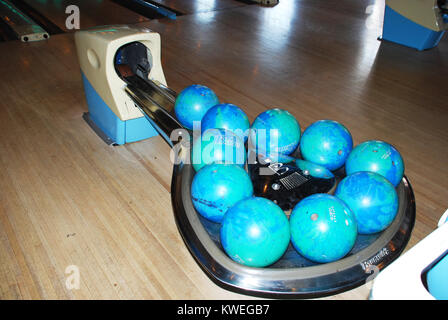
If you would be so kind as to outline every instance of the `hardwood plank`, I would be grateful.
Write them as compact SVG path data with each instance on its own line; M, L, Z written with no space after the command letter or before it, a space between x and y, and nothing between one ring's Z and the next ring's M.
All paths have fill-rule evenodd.
M185 14L192 14L203 13L232 8L239 7L247 5L247 4L233 0L212 0L214 1L206 0L187 1L179 0L155 0L154 2L158 3L169 8L176 10Z

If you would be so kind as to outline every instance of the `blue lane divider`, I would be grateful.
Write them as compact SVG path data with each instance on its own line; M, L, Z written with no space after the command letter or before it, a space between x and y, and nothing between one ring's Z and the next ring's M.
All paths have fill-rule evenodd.
M136 2L142 5L157 11L159 13L169 18L170 19L175 20L176 18L176 14L173 12L169 10L147 2L143 0L133 0Z

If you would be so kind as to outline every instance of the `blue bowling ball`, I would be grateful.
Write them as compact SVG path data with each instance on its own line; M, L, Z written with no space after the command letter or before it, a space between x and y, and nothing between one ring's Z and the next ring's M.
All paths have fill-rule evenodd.
M348 157L345 168L347 175L361 171L368 171L377 173L383 176L396 187L402 180L404 173L404 162L402 157L396 148L386 142L374 140L369 141L365 141L354 148Z
M211 164L203 167L194 176L191 187L191 195L193 204L198 213L204 217L214 222L220 223L227 210L239 201L253 196L253 188L251 180L249 176L244 169L237 165Z
M389 226L395 217L398 211L399 202L397 193L393 185L386 179L382 176L376 173L363 171L354 173L344 178L338 185L335 192L335 196L344 201L350 208L355 215L358 227L359 234L371 234L379 232L383 230Z
M329 170L327 168L305 160L297 159L295 161L296 166L304 172L308 173L311 176L317 178L326 179L330 179L334 177L334 174Z
M174 110L176 117L183 126L189 129L193 129L193 121L202 121L202 118L209 109L219 103L218 97L216 95L210 88L202 85L191 85L182 90L176 99Z
M292 210L290 218L291 240L294 247L302 256L312 261L320 263L325 263L335 261L342 258L347 255L354 245L357 237L357 226L354 214L344 202L336 197L328 194L314 194L300 201Z
M353 147L353 142L351 134L345 126L333 120L319 120L310 125L304 132L300 144L300 150L304 159L323 166L332 171L336 170L343 166Z
M285 214L280 207L273 202L267 199L259 197L252 197L239 202L229 209L223 218L220 233L220 238L224 251L235 261L241 264L253 267L264 267L272 264L281 258L287 249L290 241L290 233L288 220Z
M191 158L194 169L197 171L207 164L217 163L234 164L244 167L247 156L244 142L236 135L229 130L221 129L211 129L204 132L199 136L194 139Z
M249 120L247 116L242 109L237 106L233 104L227 103L216 105L210 109L205 114L202 119L201 127L202 133L209 129L218 128L229 130L236 134L245 141L247 140L250 124Z
M257 153L269 158L274 162L283 160L276 160L283 155L289 155L295 151L299 144L301 133L301 129L299 123L292 114L285 110L277 108L273 108L259 114L252 124L250 134L250 147L255 149Z

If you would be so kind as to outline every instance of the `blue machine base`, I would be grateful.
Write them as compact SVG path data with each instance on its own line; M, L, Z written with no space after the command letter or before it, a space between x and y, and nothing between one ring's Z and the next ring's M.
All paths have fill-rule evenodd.
M397 12L386 5L385 10L384 22L382 39L420 50L424 50L432 48L438 45L444 33L444 31L437 32L422 26L410 20Z
M139 118L124 121L117 117L95 90L83 73L81 71L86 98L88 105L89 113L84 116L84 118L94 130L106 143L122 145L126 143L134 142L149 138L159 134L144 116Z

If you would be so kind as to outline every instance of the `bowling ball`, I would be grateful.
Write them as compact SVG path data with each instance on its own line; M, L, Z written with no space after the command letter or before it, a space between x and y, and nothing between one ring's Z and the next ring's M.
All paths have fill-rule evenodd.
M245 147L243 141L236 135L229 130L221 129L211 129L204 132L199 136L194 139L191 157L193 166L196 171L208 164L217 163L236 164L243 167L247 158Z
M250 147L256 149L257 154L260 154L273 160L274 162L279 161L284 161L281 158L282 155L289 155L295 151L299 144L301 132L301 129L299 124L292 114L285 110L274 108L259 114L252 124L250 134Z
M219 103L218 97L216 95L210 88L202 85L191 85L182 90L176 99L174 109L176 117L182 125L189 129L193 129L193 121L202 121L202 118L210 108Z
M235 261L244 265L255 267L265 267L277 261L285 253L290 241L290 233L288 220L284 212L273 202L267 199L259 197L252 197L238 202L231 208L227 212L223 218L220 233L221 243L226 253Z
M191 195L193 204L198 213L204 217L214 222L220 223L227 210L239 201L253 196L253 188L251 180L249 176L244 169L236 165L214 164L203 166L197 173L193 179L191 187Z
M393 185L386 179L382 176L376 173L363 171L354 173L344 178L338 185L335 192L335 196L344 201L350 208L356 217L358 228L358 233L363 234L370 234L380 232L389 226L397 214L399 202L397 193Z
M202 133L209 129L216 128L220 128L232 131L234 133L244 140L244 143L247 139L248 133L250 127L250 123L248 118L244 111L237 106L229 103L215 105L215 106L210 109L205 114L202 119L201 127Z
M304 132L300 144L300 150L304 159L323 166L332 171L338 169L343 166L353 146L352 136L345 126L335 121L329 120L319 120L310 125Z
M314 194L304 199L297 204L292 211L290 217L291 239L294 248L304 257L314 262L323 263L335 261L345 256L353 248L357 235L357 226L355 216L347 205L341 200L334 196L327 194Z
M296 166L305 173L306 173L311 176L316 178L329 179L334 178L334 174L324 166L321 166L311 162L299 159L296 159L295 162Z
M370 140L362 143L355 147L350 154L347 159L345 168L347 175L361 171L368 171L377 173L383 176L396 187L399 184L403 177L404 173L404 164L403 159L397 149L388 143L382 141Z

